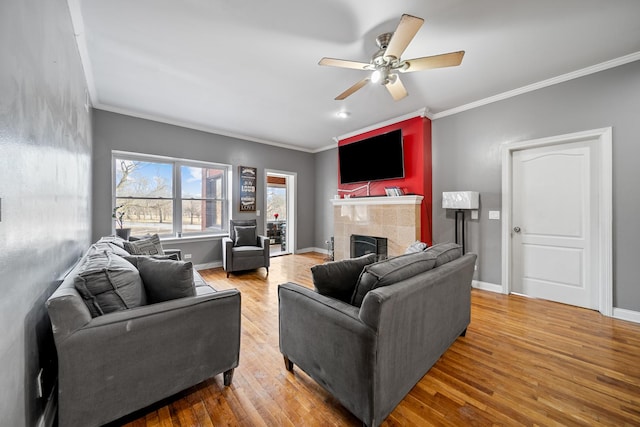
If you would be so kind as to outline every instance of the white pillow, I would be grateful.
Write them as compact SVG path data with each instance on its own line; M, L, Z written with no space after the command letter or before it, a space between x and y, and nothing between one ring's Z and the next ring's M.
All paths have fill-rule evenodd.
M421 252L425 250L428 246L426 243L417 240L409 246L405 252L405 254Z

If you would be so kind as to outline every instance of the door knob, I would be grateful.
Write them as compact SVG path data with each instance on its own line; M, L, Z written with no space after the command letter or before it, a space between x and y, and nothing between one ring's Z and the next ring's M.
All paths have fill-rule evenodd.
M515 233L519 233L521 230L521 228L517 226L513 228L513 230Z

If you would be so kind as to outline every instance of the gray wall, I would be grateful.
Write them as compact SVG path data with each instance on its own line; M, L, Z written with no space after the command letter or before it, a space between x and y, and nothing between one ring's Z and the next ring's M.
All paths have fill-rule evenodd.
M112 187L111 154L113 150L118 150L229 164L233 166L233 218L256 218L255 213L238 213L238 183L237 174L239 165L257 167L258 171L257 189L258 209L262 211L257 223L263 228L265 208L264 200L264 169L270 169L297 173L297 250L314 246L315 203L315 163L313 154L295 150L291 150L138 118L94 109L94 120L93 195L93 240L112 233ZM184 253L191 253L194 264L203 264L221 261L221 248L219 240L195 243L181 242L171 242L163 245L182 249Z
M44 303L65 273L77 260L90 243L91 115L84 107L86 85L75 41L66 1L5 0L0 3L0 195L2 208L0 226L0 275L2 295L0 299L0 323L3 327L0 336L0 424L8 426L35 426L45 409L46 399L37 399L35 378L40 368L44 369L45 397L51 393L57 370L51 329Z
M504 142L521 141L611 126L613 130L613 201L614 307L640 311L640 283L638 279L637 245L640 240L640 169L637 164L640 156L640 61L618 67L433 121L433 192L434 196L433 225L435 242L453 240L454 221L441 207L441 195L443 191L472 190L480 192L481 206L479 220L468 222L468 243L471 250L479 254L478 280L501 285L501 248L500 221L488 220L488 210L501 210L501 169L500 146Z
M315 155L316 167L316 175L315 198L316 208L315 239L315 247L326 250L327 246L326 242L333 236L333 209L330 201L337 192L338 185L337 178L338 159L337 148L320 152Z

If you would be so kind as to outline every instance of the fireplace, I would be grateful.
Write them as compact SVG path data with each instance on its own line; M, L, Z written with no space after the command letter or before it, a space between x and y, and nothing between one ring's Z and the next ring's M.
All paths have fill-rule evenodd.
M350 240L351 243L350 248L350 255L352 259L363 255L373 253L377 255L377 260L387 259L387 238L362 235L351 235Z
M393 196L386 196L330 199L333 206L334 224L334 240L333 251L335 260L349 259L351 255L351 235L372 236L386 238L386 257L392 257L404 254L408 246L421 238L421 213L423 197L418 195Z

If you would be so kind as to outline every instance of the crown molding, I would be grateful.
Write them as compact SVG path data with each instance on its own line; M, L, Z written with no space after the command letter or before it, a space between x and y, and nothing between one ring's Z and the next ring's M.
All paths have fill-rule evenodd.
M348 138L390 125L413 118L418 117L428 117L427 115L428 111L427 107L424 107L411 113L400 116L381 122L376 123L360 129L333 138L336 144L335 147L339 141Z
M287 149L311 153L316 152L310 149L267 140L231 132L222 131L217 129L177 120L169 119L151 114L141 113L128 110L123 108L97 103L92 107L96 109L115 113L156 122L195 130L252 142L269 145Z
M568 73L519 88L473 102L433 114L430 118L434 120L452 115L503 100L571 80L620 66L629 63L640 60L640 51L628 55Z

